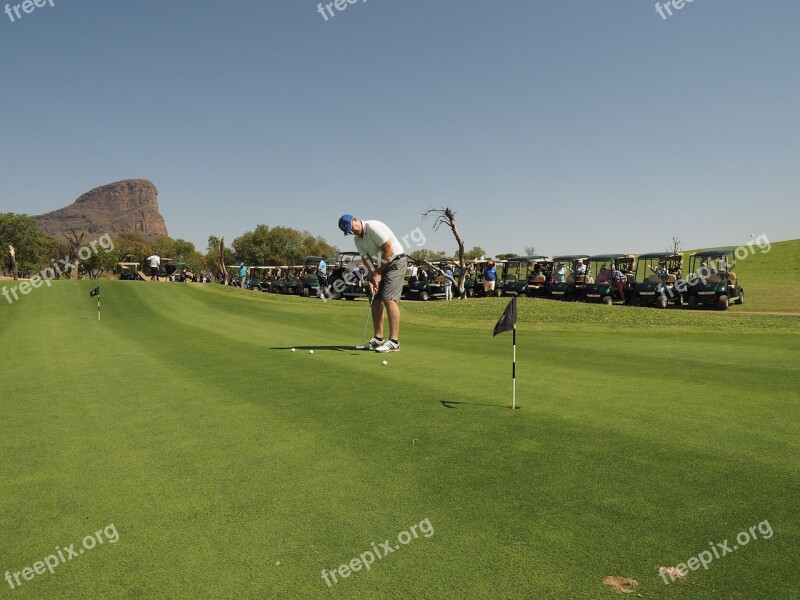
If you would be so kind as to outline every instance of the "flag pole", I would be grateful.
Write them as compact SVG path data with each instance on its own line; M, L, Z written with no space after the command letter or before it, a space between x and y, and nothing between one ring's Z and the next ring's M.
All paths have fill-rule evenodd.
M516 345L516 322L513 327L512 336L513 353L512 362L512 410L516 410Z
M98 318L98 320L99 322L101 318L100 315L100 295L98 292L97 299Z

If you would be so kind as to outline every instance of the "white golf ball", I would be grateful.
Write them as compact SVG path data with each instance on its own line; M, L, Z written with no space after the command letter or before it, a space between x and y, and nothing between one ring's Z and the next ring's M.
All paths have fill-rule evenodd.
M294 352L296 351L296 348L291 348L291 351Z
M314 354L314 350L309 350L310 355L311 354Z
M388 361L384 360L382 362L383 367L384 366L388 365Z

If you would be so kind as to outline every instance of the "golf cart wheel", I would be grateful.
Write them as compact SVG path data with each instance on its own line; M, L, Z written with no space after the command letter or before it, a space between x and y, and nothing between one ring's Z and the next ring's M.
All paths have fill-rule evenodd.
M726 295L721 295L718 299L718 309L721 310L727 310L729 306L729 297Z
M305 287L302 287L300 291L300 295L304 297L309 297L310 295L309 289Z
M735 301L735 304L740 305L744 304L744 292L745 291L741 290L739 296Z
M331 289L330 292L330 298L334 300L338 300L342 298L341 293L335 290L336 289Z
M428 301L430 298L429 292L423 291L421 293L420 291L419 299L423 301Z
M691 295L688 297L687 304L689 309L696 309L698 305L698 299L696 295Z
M630 301L631 305L636 306L634 307L639 307L643 304L642 303L641 297L637 296Z
M657 298L655 304L657 308L663 309L667 308L667 302L668 304L667 298L662 295Z
M475 296L475 292L474 289L470 288L466 290L466 296L471 298Z
M601 301L603 305L609 305L607 306L613 305L613 300L611 296L604 296Z
M502 294L502 290L500 289L495 289L494 292L494 296L496 297L500 297Z

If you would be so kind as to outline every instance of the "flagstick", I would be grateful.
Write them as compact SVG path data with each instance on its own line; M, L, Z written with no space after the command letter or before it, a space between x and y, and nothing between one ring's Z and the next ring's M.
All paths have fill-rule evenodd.
M98 321L100 321L100 296L98 292L98 302L97 306L98 310Z
M515 400L516 396L516 380L515 376L516 364L516 323L513 327L512 338L513 349L512 370L512 410L516 410L516 404Z

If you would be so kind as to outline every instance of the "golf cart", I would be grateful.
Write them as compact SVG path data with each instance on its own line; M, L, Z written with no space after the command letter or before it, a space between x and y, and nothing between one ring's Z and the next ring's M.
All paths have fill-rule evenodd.
M575 300L581 297L588 278L589 274L585 272L585 261L589 258L588 255L582 254L580 255L571 255L557 256L553 258L553 265L550 288L550 297L555 299L570 300ZM582 270L580 267L584 267L584 272Z
M467 297L474 297L483 295L482 273L488 261L475 259L466 261L467 273L464 283L465 293Z
M249 276L246 282L246 289L258 291L267 291L269 283L269 273L276 267L262 266L255 266L253 267L249 267Z
M737 304L744 304L744 289L739 285L736 275L732 270L736 263L734 249L715 249L697 252L691 256L689 275L685 281L678 285L678 289L685 287L683 296L689 308L693 309L700 305L713 306L721 310L726 310L729 306L731 299Z
M271 293L282 293L283 291L284 283L289 267L284 265L282 266L275 267L275 271L272 275L272 278L268 286L267 291Z
M636 306L654 306L665 309L670 301L679 307L682 303L682 295L676 288L677 281L681 278L683 265L683 253L658 252L653 253L642 254L638 258L633 284L631 288L629 302Z
M611 305L616 301L624 304L629 296L627 292L633 278L633 267L636 260L633 255L617 254L607 254L605 255L595 255L588 258L587 271L587 279L583 292L583 300L587 302L596 302ZM613 276L617 270L621 273L623 277Z
M447 277L425 265L419 267L417 279L416 283L409 283L407 295L407 299L417 299L422 301L426 301L432 298L446 298L445 284ZM440 259L433 259L427 262L445 271L450 263L450 259L442 258Z
M322 256L308 256L305 260L305 264L302 273L300 277L298 291L299 295L306 297L315 296L319 296L319 280L317 276L318 266L322 260ZM329 271L333 265L332 261L326 261Z
M547 256L524 256L510 259L506 262L504 283L502 289L502 296L529 296L538 295L540 289L546 282L546 277L543 272L544 263L548 263Z
M133 281L141 279L140 272L140 263L134 262L120 262L118 265L120 271L119 278L121 280L128 280Z
M328 288L329 294L332 299L340 299L345 298L345 292L349 293L351 300L358 296L362 295L362 287L360 284L364 277L365 268L363 266L363 262L358 252L340 252L331 272L331 263L329 262Z

